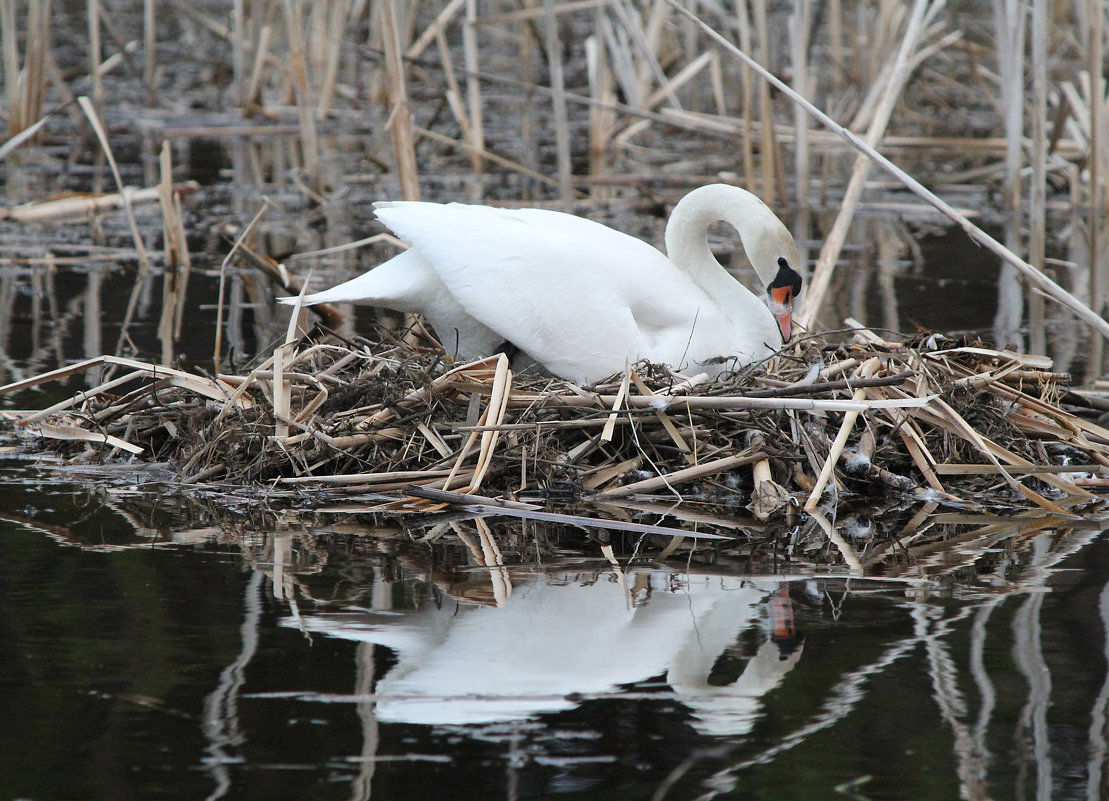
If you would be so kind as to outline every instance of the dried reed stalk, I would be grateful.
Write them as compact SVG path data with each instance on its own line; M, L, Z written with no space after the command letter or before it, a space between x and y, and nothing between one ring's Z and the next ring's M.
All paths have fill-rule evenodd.
M1090 296L1093 309L1101 314L1105 311L1109 289L1109 260L1102 255L1102 231L1109 229L1105 222L1109 209L1109 148L1105 144L1107 128L1105 113L1107 108L1104 57L1105 18L1106 11L1102 4L1093 0L1087 0L1088 40L1086 44L1087 68L1090 83L1089 150L1088 162L1089 176L1088 212L1087 217L1089 229ZM1089 350L1089 377L1099 376L1103 362L1104 340L1091 338Z
M322 118L326 116L333 106L335 99L342 48L336 45L342 41L350 2L332 2L327 10L322 46L323 74L315 113ZM322 8L322 3L316 5Z
M794 6L789 18L790 51L792 66L792 85L796 92L803 97L811 97L808 57L811 29L811 10L809 0L794 0ZM800 106L794 106L795 143L794 188L795 202L799 208L807 211L810 206L810 158L808 117ZM808 226L802 225L804 231Z
M743 453L703 463L652 478L602 491L598 497L602 499L641 493L647 493L664 488L672 490L677 486L709 476L727 472L739 467L754 463L765 458L765 453Z
M401 194L405 200L419 200L420 196L411 111L409 107L404 65L401 55L403 50L398 23L398 11L395 0L382 0L379 6L381 16L390 109L389 127L392 140Z
M753 483L751 508L757 519L765 521L776 511L788 504L790 500L789 491L773 479L773 472L769 457L765 456L755 462L752 469L752 477ZM760 432L754 432L749 441L749 448L756 453L762 453L765 446L765 436Z
M999 58L999 84L1006 139L1004 194L1006 204L1012 213L1019 213L1021 206L1021 187L1020 178L1024 99L1023 95L1026 16L1025 4L1012 0L994 0L993 7L998 44L997 51Z
M0 0L0 45L2 45L2 53L5 91L9 120L9 136L15 136L23 130L23 120L19 118L17 111L21 106L20 79L20 52L18 42L18 33L16 21L16 0Z
M126 367L157 379L165 379L181 387L210 399L223 401L229 399L230 387L224 382L160 365L112 356L103 355L12 383L0 387L1 395L77 375L104 364ZM70 408L88 394L96 394L97 389L93 388L59 404L24 418L24 422L36 422L57 411ZM235 403L240 408L251 408L250 399L243 398Z
M143 81L146 88L148 105L155 105L157 88L156 17L156 9L154 0L143 0L143 32L144 54Z
M100 118L88 97L83 96L78 98L78 103L85 114L101 146L101 150L106 158L109 165L122 201L122 205L132 236L139 264L138 276L128 303L117 344L116 355L120 355L124 350L129 327L140 295L150 275L150 264L145 245L130 203L130 194L124 185Z
M246 239L252 232L255 226L269 207L268 201L262 205L251 221L243 230L220 265L220 275L217 298L217 315L213 357L214 370L219 373L222 357L223 315L227 269L231 261Z
M854 574L862 576L865 571L861 561L851 545L844 538L831 524L826 516L814 510L809 512L812 518L819 526L828 540L835 545L847 565Z
M755 172L754 141L753 133L756 128L754 116L754 83L752 71L748 69L740 69L740 112L742 124L740 133L743 173L747 189L755 190L754 181ZM752 52L752 43L751 24L746 2L736 3L736 24L741 47L744 52Z
M128 203L132 206L157 201L159 197L160 187L145 187L137 189L130 189L125 199L123 192L94 196L72 196L41 201L35 201L12 207L0 207L0 220L10 220L16 222L40 222L70 218L91 217L104 211L124 208ZM178 194L185 195L198 191L200 185L193 181L173 185L173 191Z
M630 73L630 68L626 63L626 58L620 60L620 68L613 64L617 57L613 50L615 45L611 22L603 9L594 9L594 35L586 44L586 55L591 98L598 103L588 106L589 130L590 177L598 177L607 174L609 166L611 137L616 123L616 113L605 105L615 100L614 72L617 68ZM594 199L601 200L606 194L604 187L594 186L592 192Z
M322 188L319 159L320 155L319 142L313 105L310 98L308 68L302 23L300 3L295 0L283 0L283 5L290 50L288 67L294 94L300 128L300 147L304 170L310 185L317 193Z
M476 145L472 129L461 90L456 78L451 55L445 36L441 29L437 29L435 38L443 67L444 75L447 85L447 96L448 104L460 127L462 139L470 153L472 157L472 162L475 172L480 171L482 158L487 155ZM425 130L414 126L414 130L423 135Z
M27 35L24 66L18 74L15 105L9 106L9 128L13 134L29 129L42 118L44 100L46 88L46 69L51 43L51 0L36 0L27 5Z
M174 189L172 181L172 164L169 141L164 141L159 159L162 181L158 187L158 196L162 212L164 264L161 318L158 328L158 336L162 346L162 364L173 363L173 345L179 334L185 306L190 259L184 224L181 213L180 200Z
M561 201L567 212L571 209L574 195L570 145L570 135L567 109L564 94L564 82L561 45L559 38L553 0L544 0L545 18L545 33L554 120L559 184Z
M260 30L249 80L242 95L241 103L244 114L248 114L256 109L263 110L263 104L261 87L268 54L269 43L272 33L272 27L266 24Z
M445 29L454 19L468 0L450 0L436 16L432 23L415 39L405 52L405 59L418 59L433 40L443 38Z
M480 433L472 433L463 447L451 475L444 481L443 488L448 490L475 438L480 436L480 442L477 463L469 482L461 492L469 494L478 490L491 464L499 435L498 431L494 428ZM479 425L498 426L503 420L511 390L512 378L508 359L503 353L495 359L495 370L492 378L488 406L479 421Z
M488 161L511 171L527 177L539 183L551 186L559 186L557 181L542 173L534 171L525 166L495 154L476 149L466 141L455 140L431 130L413 125L413 132L421 137L452 146L477 157L484 161Z
M770 93L770 86L765 82L760 82L758 86L760 133L760 150L761 182L758 194L772 204L775 197L782 203L787 199L777 194L779 178L774 116ZM752 4L757 56L762 63L769 63L769 43L770 39L765 0L753 0ZM687 13L681 8L675 5L678 10Z
M858 416L857 412L850 411L845 413L835 439L828 455L804 506L805 511L810 512L816 507L833 473L835 466L842 454ZM861 378L869 378L876 372L879 366L878 358L872 358L858 368L857 375ZM867 389L861 388L856 390L853 397L854 401L863 401L867 395Z
M1028 218L1029 222L1028 262L1042 272L1045 268L1047 167L1048 149L1047 131L1048 57L1048 25L1046 0L1033 0L1031 25L1032 101L1030 112L1031 120L1031 178L1029 186ZM1045 305L1042 295L1033 291L1028 297L1029 321L1029 350L1034 353L1047 353L1045 314Z
M144 448L132 444L118 437L84 429L76 426L52 424L39 424L36 428L37 433L44 438L74 442L92 442L105 444L114 449L122 450L132 455L139 455L144 452Z
M101 65L102 51L100 28L101 17L99 0L90 0L87 6L87 16L89 39L89 78L92 89L91 93L93 105L99 114L103 107L103 86Z
M481 83L478 77L480 67L479 62L476 24L478 19L476 0L466 0L466 17L462 32L463 36L464 63L466 71L467 93L470 127L470 145L475 148L475 154L485 151L484 120L482 105ZM475 172L482 169L480 161L475 161Z
M246 51L247 38L244 5L246 0L232 0L231 11L231 27L230 36L232 79L231 96L233 102L244 108L252 94L246 91L246 66L247 62Z

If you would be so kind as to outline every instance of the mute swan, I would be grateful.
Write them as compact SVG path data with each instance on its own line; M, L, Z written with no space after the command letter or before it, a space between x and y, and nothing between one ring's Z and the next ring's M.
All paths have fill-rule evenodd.
M681 369L698 369L715 376L727 368L764 359L790 338L790 309L801 288L798 251L788 229L758 197L738 187L716 184L694 189L677 203L664 231L668 257L642 241L586 219L550 210L397 201L375 203L377 217L411 248L359 277L305 298L303 303L356 302L424 315L448 350L463 360L488 355L510 342L556 375L584 385L623 370L625 362L643 359ZM732 277L713 256L707 239L710 224L724 220L737 229L748 258L768 292L765 303Z

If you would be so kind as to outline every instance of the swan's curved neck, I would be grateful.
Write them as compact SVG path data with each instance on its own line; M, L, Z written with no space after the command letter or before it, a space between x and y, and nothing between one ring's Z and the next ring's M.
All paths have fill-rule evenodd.
M778 269L778 258L785 258L793 269L800 269L796 247L792 237L783 224L761 200L749 192L734 186L714 184L694 190L681 199L674 209L668 222L665 235L667 252L670 259L687 270L696 281L707 288L717 286L725 279L734 283L712 253L708 240L709 226L718 221L727 222L737 230L748 258L764 286L773 281Z

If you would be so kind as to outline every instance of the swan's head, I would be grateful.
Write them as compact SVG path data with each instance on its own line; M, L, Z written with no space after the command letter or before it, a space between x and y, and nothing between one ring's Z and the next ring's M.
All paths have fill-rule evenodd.
M790 315L793 302L801 290L802 278L796 270L802 265L794 238L788 229L762 200L742 188L723 184L711 184L691 191L675 205L666 230L667 251L674 262L681 264L701 282L717 281L722 276L732 281L712 254L708 239L709 226L719 219L730 223L738 232L748 259L761 281L766 283L768 304L777 322L783 341L789 341L791 333Z
M778 271L775 277L767 286L767 303L779 327L783 342L788 342L791 336L791 317L793 300L800 294L802 286L802 277L790 265L784 257L778 257Z
M802 288L802 278L797 270L801 265L800 256L792 234L767 205L755 196L751 196L740 222L736 226L740 232L749 261L761 280L766 282L767 303L777 323L783 342L788 342L792 332L791 314L793 305Z

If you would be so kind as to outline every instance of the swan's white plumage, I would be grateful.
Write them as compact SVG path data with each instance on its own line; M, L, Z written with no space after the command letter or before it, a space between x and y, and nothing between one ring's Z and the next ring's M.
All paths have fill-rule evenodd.
M377 203L377 217L410 246L409 250L358 277L326 291L305 297L305 303L356 301L425 315L449 351L464 359L488 354L509 341L555 374L584 384L622 370L625 362L644 358L681 369L695 367L715 374L728 365L699 366L713 357L734 357L740 365L765 358L781 344L779 326L767 305L729 275L712 256L708 241L708 226L721 219L737 228L747 254L764 285L774 280L781 257L796 269L799 255L787 229L759 199L737 187L713 184L690 192L675 208L665 232L669 258L646 243L595 222L559 212L537 209L503 209L477 205L394 202Z

